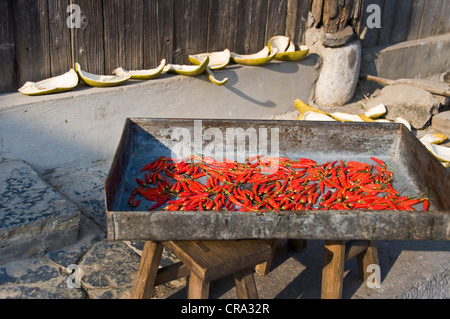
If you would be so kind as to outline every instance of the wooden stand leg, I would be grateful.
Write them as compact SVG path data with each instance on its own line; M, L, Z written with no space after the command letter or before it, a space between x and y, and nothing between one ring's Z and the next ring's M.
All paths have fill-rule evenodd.
M271 254L267 261L256 266L255 268L256 272L260 275L266 275L271 271L271 267L276 250L278 241L277 239L272 239L266 241L268 245L270 245L272 249Z
M368 241L368 246L366 250L357 255L356 255L358 267L359 274L364 281L366 281L370 275L371 273L367 272L368 266L372 264L374 264L379 265L378 254L376 245L376 241ZM381 284L378 282L373 284L378 285Z
M150 299L151 297L158 269L160 262L162 256L163 248L162 244L158 242L147 241L144 247L136 277L134 280L133 285L130 296L131 299Z
M258 295L255 280L253 274L253 269L249 268L251 269L244 270L235 274L235 284L237 296L238 299L258 299Z
M321 299L338 299L342 298L343 275L344 271L345 257L345 247L346 241L325 240L324 255L324 262L322 274L322 282Z
M208 299L209 297L209 293L210 283L203 280L192 272L191 272L189 280L188 297L188 299Z

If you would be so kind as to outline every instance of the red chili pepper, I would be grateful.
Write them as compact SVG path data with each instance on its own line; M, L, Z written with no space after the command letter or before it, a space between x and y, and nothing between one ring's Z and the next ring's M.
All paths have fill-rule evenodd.
M140 185L145 186L147 185L146 182L145 182L142 180L138 178L136 178L136 180Z
M428 211L430 203L429 204L429 200L424 200L423 203L423 211Z
M158 208L164 204L165 204L168 199L168 197L163 197L165 198L160 199L160 201L159 201L151 207L150 206L149 211L152 211Z
M370 159L371 159L381 166L384 167L386 167L386 164L381 160L375 157L370 157Z
M229 200L234 204L238 206L245 206L245 205L237 200L233 195L229 194L228 197Z

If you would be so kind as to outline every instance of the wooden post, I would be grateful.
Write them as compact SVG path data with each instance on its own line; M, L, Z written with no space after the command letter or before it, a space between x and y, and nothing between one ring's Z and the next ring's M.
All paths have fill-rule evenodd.
M271 267L276 250L278 241L277 239L272 239L265 242L269 245L270 245L272 250L269 258L266 262L259 264L255 267L256 272L260 275L266 275L271 271Z
M195 272L191 272L189 280L188 299L208 299L209 295L210 282L205 281L194 273Z
M146 241L141 258L140 264L133 285L130 296L131 299L150 299L151 297L157 274L163 250L163 246L160 242Z
M367 280L370 275L367 271L368 266L372 264L374 264L379 265L378 254L377 250L376 241L368 241L368 246L366 250L357 255L356 255L358 267L358 270L361 277L364 281L368 281ZM376 285L381 283L374 283Z
M237 296L238 299L258 299L258 294L252 268L250 268L239 272L234 275L235 280L235 284Z
M345 259L345 246L346 242L338 240L325 240L324 255L324 261L322 275L322 282L321 299L340 299L342 295L343 278Z

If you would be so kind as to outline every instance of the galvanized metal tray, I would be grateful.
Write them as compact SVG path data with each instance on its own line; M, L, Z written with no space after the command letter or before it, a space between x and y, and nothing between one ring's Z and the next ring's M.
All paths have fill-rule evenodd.
M450 173L428 151L412 133L401 124L393 123L313 122L293 121L186 119L127 118L109 173L105 181L105 196L107 220L107 235L109 240L163 241L167 240L260 239L276 238L338 240L362 239L373 240L448 240L450 236ZM136 176L145 164L162 156L171 157L187 149L198 155L211 150L232 160L264 153L292 158L307 157L322 163L339 159L346 161L353 160L368 162L372 155L384 161L395 174L394 187L409 196L426 193L430 200L430 209L426 211L396 211L388 210L378 211L360 210L342 211L330 210L254 212L216 212L208 211L182 212L131 210L128 204L128 197L135 184Z

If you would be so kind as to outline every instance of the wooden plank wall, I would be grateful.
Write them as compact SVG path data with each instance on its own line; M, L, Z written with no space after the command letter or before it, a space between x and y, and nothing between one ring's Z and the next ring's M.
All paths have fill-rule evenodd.
M310 10L314 13L335 9L342 10L350 7L353 11L344 15L359 33L363 31L368 15L366 9L369 4L378 4L382 11L382 29L368 29L362 47L370 47L450 33L450 1L446 0L226 0L12 0L0 0L0 93L14 91L26 81L36 81L65 73L77 60L86 71L99 74L110 74L114 68L121 66L127 69L155 68L164 57L168 63L188 63L187 54L216 51L226 49L243 54L254 53L260 50L272 35L287 35L298 44L302 44ZM69 15L66 8L72 3L81 7L81 28L68 28L66 22ZM316 21L317 27L321 25L321 21ZM342 17L342 11L337 16Z

